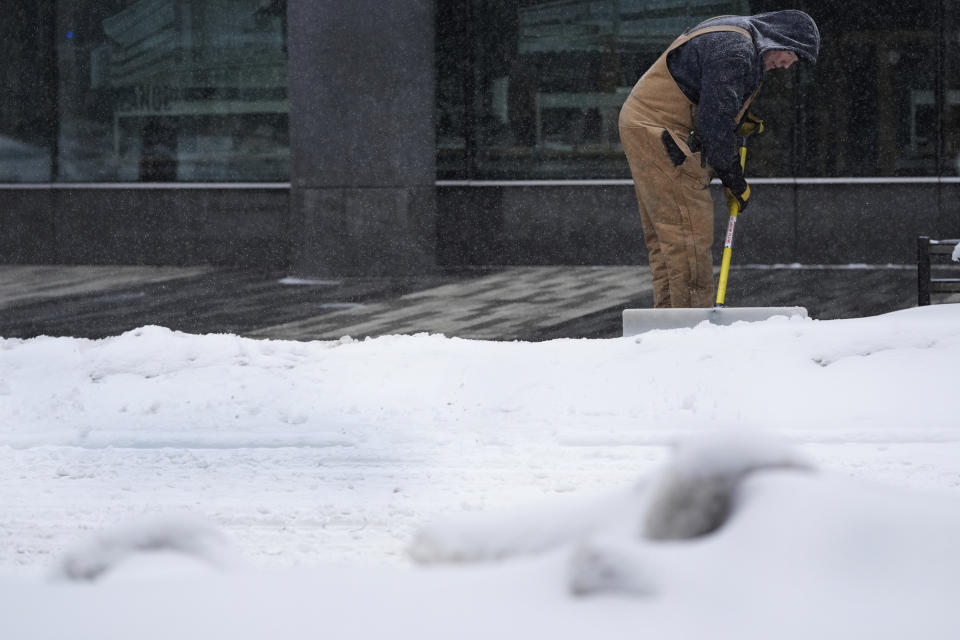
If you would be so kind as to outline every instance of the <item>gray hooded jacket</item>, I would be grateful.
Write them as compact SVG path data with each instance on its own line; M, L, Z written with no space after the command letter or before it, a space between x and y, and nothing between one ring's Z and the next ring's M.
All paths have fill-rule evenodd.
M762 54L770 50L794 51L801 60L815 64L819 53L820 35L814 20L807 14L798 10L785 10L750 16L723 16L704 21L689 31L694 31L711 26L726 25L741 27L752 34L752 41L737 32L715 32L697 37L672 51L667 60L668 68L681 90L697 107L696 124L707 162L714 168L722 181L730 188L744 182L738 163L735 118L746 100L760 85L764 72ZM743 189L733 189L736 194Z

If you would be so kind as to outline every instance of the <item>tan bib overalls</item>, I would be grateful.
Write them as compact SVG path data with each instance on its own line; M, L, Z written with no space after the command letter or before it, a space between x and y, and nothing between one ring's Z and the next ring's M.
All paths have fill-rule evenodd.
M687 141L695 126L695 106L682 92L668 70L667 59L669 52L695 37L712 32L731 31L751 37L747 30L733 26L714 26L679 36L638 81L620 111L619 132L635 186L653 279L655 307L708 307L714 304L714 287L711 249L713 241L713 204L708 187L713 174L712 169L701 164L701 153L692 153ZM687 157L678 167L669 157L662 138L665 129ZM758 92L754 92L745 102L732 127L739 122Z

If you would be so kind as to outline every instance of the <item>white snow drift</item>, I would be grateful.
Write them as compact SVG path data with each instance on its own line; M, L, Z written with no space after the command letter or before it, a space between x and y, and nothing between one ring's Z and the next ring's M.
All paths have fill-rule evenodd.
M662 638L959 637L956 576L960 574L960 420L951 404L960 357L960 305L940 305L864 319L826 322L777 319L761 323L655 332L629 339L494 343L426 335L308 343L248 340L229 335L191 336L152 326L101 341L66 339L0 340L0 638L298 638L329 637L492 638Z

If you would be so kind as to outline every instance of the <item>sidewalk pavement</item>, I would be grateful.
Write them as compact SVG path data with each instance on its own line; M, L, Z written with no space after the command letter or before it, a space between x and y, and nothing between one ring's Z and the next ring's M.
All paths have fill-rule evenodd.
M287 277L284 273L205 267L0 265L0 338L26 338L41 335L101 338L149 324L192 333L232 333L256 338L318 340L427 332L472 339L537 341L558 338L608 338L621 336L623 308L652 308L652 284L647 266L531 266L501 267L413 277L304 279ZM916 269L911 266L756 266L732 267L726 306L805 306L811 317L824 320L875 315L916 305ZM942 296L934 302L960 302L960 296Z

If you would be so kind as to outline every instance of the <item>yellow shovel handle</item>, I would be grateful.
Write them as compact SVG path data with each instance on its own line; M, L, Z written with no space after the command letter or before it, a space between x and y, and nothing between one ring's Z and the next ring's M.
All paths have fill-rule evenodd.
M728 227L722 257L721 267L717 290L716 306L723 306L728 281L730 264L732 255L733 235L738 214L740 209L739 202L734 199L730 202L729 209L729 216ZM747 151L745 144L741 143L739 150L740 163L742 171L745 171L745 167Z

